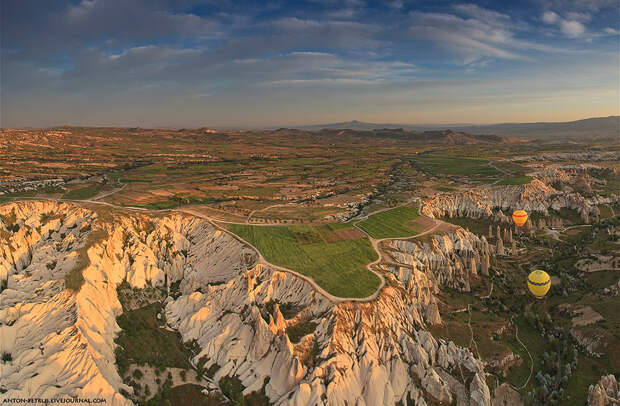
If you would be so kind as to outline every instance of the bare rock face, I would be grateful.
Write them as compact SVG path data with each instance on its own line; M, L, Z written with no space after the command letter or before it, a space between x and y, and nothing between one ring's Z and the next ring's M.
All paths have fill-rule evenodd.
M552 161L585 161L594 162L615 161L619 160L617 151L611 151L591 150L593 151L577 152L546 152L541 154L513 157L506 159L507 161L518 162L536 162L541 161L545 162ZM565 167L568 165L560 165L559 166ZM573 167L576 165L571 165L569 166Z
M498 236L497 241L497 245L496 250L498 255L505 255L505 252L502 238Z
M5 231L1 245L3 253L0 263L0 274L6 278L7 288L0 293L0 350L11 355L12 361L0 364L0 385L6 397L35 397L50 398L61 395L76 395L82 397L104 397L113 405L131 404L117 391L124 387L114 365L114 348L113 337L118 329L112 314L120 312L120 304L109 299L116 292L100 285L96 287L88 283L78 295L65 289L63 277L80 264L80 255L90 255L94 252L80 253L84 241L92 232L92 223L98 216L94 213L77 207L47 203L25 203L21 204L0 206L0 229ZM42 217L49 213L58 215L57 221L42 222Z
M389 240L386 248L395 263L403 265L389 270L409 288L411 284L410 294L422 301L429 301L428 297L420 287L429 287L427 291L435 293L440 286L444 286L463 291L470 291L469 279L473 273L467 271L472 269L471 258L482 258L484 263L488 265L488 258L493 252L485 237L479 238L474 234L463 229L457 229L455 232L440 236L434 236L430 244L428 243L419 244L415 242L404 240ZM428 279L431 283L422 280L422 275ZM412 279L416 283L409 283Z
M492 401L492 406L523 406L524 402L519 392L512 388L508 383L504 382L495 389L494 397Z
M609 295L612 296L616 296L620 295L620 278L617 282L611 285L603 290L603 294Z
M485 383L483 365L467 350L434 338L424 330L425 323L436 323L440 320L434 294L438 290L430 271L414 270L405 266L388 268L389 284L372 303L347 302L335 305L313 290L310 284L292 275L260 265L239 275L226 284L209 287L205 292L182 296L167 305L166 315L171 327L178 329L186 340L196 339L203 350L196 358L207 358L206 368L216 364L221 367L214 377L215 382L224 375L235 375L240 378L248 393L261 388L266 377L270 378L264 392L276 405L343 405L348 404L389 405L409 399L421 405L425 400L450 402L460 393L468 393L474 404L490 405L489 390ZM277 321L281 317L277 308L266 323L259 310L267 301L300 306L301 310L289 320ZM484 248L484 242L451 236L435 245L443 248L442 257L453 252L454 245L466 250L474 244ZM295 343L291 342L286 332L279 324L290 326L300 322L313 323L316 329ZM430 246L420 249L416 244L412 245L404 255L423 269L422 261L439 256ZM460 370L465 371L465 376L475 378L467 385L460 382ZM314 355L308 351L315 346L319 349ZM467 402L464 395L458 404ZM405 241L393 241L402 245Z
M549 209L559 210L565 208L577 210L586 221L588 216L596 213L598 204L606 204L619 201L619 196L613 195L608 197L596 196L587 198L578 193L561 191L554 188L541 179L534 179L527 185L485 186L470 190L447 193L443 193L423 202L422 214L431 217L466 217L475 218L495 216L493 210L511 211L521 209L531 212L538 212L547 215Z
M469 350L435 338L424 328L441 320L434 295L442 285L467 290L477 264L487 264L492 251L486 240L461 229L421 245L406 241L388 241L396 264L383 266L388 283L373 302L331 303L302 278L255 263L258 254L229 234L198 218L174 214L156 217L135 214L101 213L74 205L41 202L0 205L0 274L6 287L0 293L0 351L11 353L12 361L0 363L0 387L8 397L52 397L57 396L104 397L110 405L132 404L119 391L133 391L122 382L114 362L115 338L119 331L115 318L123 312L115 288L125 280L131 287L179 285L180 296L167 297L165 310L168 327L179 331L184 341L196 339L201 350L193 361L206 360L205 367L219 365L213 383L225 376L238 376L248 393L262 388L275 405L392 405L396 403L431 404L435 402L480 405L490 405L490 394L485 382L483 365ZM64 279L70 282L78 269L84 283L70 291ZM302 337L292 337L289 328L304 325L309 333ZM276 302L272 312L265 317L266 304ZM281 311L284 307L296 309L294 314Z
M74 205L45 202L0 205L0 228L2 232L0 248L0 274L6 286L0 294L0 352L11 354L11 361L0 363L0 386L6 397L33 397L78 396L84 398L105 398L111 405L127 405L132 403L119 393L121 389L131 391L122 381L115 366L114 339L119 330L116 319L122 310L116 294L116 286L125 279L133 286L141 288L147 280L155 286L182 279L187 290L205 278L220 278L228 272L239 272L244 266L242 259L245 253L256 254L233 238L202 221L177 215L158 219L126 217L114 222L103 221L97 213ZM83 276L83 283L74 290L67 289L65 284L76 271Z
M574 327L569 330L571 336L590 356L599 358L602 357L607 349L607 344L605 339L606 333L603 329L591 329L585 330L578 327Z
M611 374L606 376L602 376L598 383L589 387L588 392L588 405L593 406L608 406L620 404L620 387L614 375Z

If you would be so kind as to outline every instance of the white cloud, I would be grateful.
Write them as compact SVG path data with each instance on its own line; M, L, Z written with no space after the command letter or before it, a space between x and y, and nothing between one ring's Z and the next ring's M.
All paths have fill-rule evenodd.
M575 38L583 36L586 32L586 28L583 23L588 21L591 19L591 15L586 12L570 12L566 13L564 18L552 11L545 11L542 16L543 23L544 22L551 25L557 25L561 32L565 35L569 37Z
M620 35L620 31L616 29L609 27L608 27L604 29L604 33L606 34L613 35Z
M543 14L542 18L545 23L549 24L553 24L559 21L560 19L559 15L552 11L545 11Z
M582 36L585 32L585 26L581 23L577 21L562 20L560 23L560 28L562 32L566 35L570 37L574 37L574 38Z

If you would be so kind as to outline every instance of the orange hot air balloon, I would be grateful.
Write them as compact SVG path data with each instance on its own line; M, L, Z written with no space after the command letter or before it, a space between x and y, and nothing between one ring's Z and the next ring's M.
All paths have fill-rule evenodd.
M528 218L528 215L526 211L522 210L518 210L514 212L513 213L512 217L516 225L519 227L523 226L526 222Z

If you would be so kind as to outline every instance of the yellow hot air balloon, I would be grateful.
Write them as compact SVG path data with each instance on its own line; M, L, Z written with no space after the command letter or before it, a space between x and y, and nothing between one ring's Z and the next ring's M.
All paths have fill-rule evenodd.
M519 227L523 226L526 222L528 218L528 215L526 211L522 210L518 210L514 212L513 213L512 217L516 225Z
M537 299L543 299L549 290L551 285L550 277L545 271L541 270L534 270L529 274L527 284L530 291Z

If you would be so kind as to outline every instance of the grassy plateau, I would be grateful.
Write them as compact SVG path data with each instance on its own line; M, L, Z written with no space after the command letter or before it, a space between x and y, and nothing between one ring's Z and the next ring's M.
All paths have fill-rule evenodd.
M380 284L379 278L367 269L366 265L376 260L377 256L368 239L358 230L349 225L343 227L327 225L317 226L261 226L228 224L227 228L255 246L270 263L296 271L313 279L330 294L341 297L366 297L374 293Z
M402 206L396 208L377 213L371 216L367 219L357 223L357 226L362 229L374 238L393 238L413 236L418 233L411 223L419 216L418 209L410 206Z

